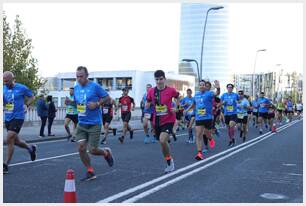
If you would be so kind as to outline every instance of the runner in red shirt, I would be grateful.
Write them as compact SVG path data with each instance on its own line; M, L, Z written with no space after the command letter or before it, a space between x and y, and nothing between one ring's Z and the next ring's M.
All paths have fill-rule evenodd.
M123 135L117 139L121 142L119 143L123 143L127 130L130 132L130 139L133 139L133 131L129 124L129 122L131 118L131 110L134 111L135 107L135 103L133 98L129 96L128 95L128 90L127 88L123 88L122 90L123 92L123 96L119 98L119 107L121 107L121 117L123 121ZM132 105L134 106L131 106Z
M169 136L173 129L174 124L176 120L176 108L172 108L172 98L176 98L176 101L178 101L179 93L173 88L165 85L166 79L164 71L158 69L154 74L155 79L157 87L152 88L148 91L147 98L146 108L148 109L150 106L150 104L153 104L153 125L155 129L157 139L160 141L162 152L165 159L167 163L167 166L165 170L165 174L171 172L175 169L174 164L173 158L171 157L170 150L168 142L170 136Z

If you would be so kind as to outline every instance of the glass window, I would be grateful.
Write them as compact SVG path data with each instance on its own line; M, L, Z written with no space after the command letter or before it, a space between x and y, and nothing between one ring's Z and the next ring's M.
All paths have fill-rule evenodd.
M61 97L61 102L60 107L65 107L65 97Z
M97 80L98 84L100 84L105 90L109 90L108 91L113 89L113 78L98 78Z
M122 77L124 78L118 77L120 78L116 78L117 90L122 90L120 89L125 88L132 89L132 78L130 77Z
M76 81L76 79L62 79L62 90L66 91L70 91L69 90L70 87L74 87L74 85Z

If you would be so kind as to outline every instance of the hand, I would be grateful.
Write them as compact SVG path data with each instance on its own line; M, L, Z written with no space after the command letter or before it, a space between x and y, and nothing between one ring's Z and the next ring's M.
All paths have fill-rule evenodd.
M98 102L89 102L88 105L87 105L90 110L93 110L97 108L98 106Z
M177 111L178 110L174 107L172 107L171 110L171 112L176 113Z

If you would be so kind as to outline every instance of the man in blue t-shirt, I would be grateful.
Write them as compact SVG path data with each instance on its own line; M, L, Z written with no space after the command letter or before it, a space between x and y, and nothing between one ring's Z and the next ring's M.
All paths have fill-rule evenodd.
M8 166L13 156L14 150L14 144L22 148L27 149L30 154L32 162L36 159L36 145L29 145L24 142L18 135L22 127L24 121L25 115L25 110L26 110L25 106L27 107L33 102L34 98L32 91L29 88L22 84L15 82L13 73L9 71L5 71L3 74L3 104L5 116L5 124L7 131L7 137L3 144L7 144L7 154L6 159L3 164L3 173L6 174L8 173ZM27 101L25 103L25 97L27 97Z
M186 122L186 124L188 128L188 132L189 136L187 140L185 141L188 143L194 143L194 139L192 131L192 127L195 120L195 109L186 110L192 105L192 104L194 101L194 97L192 97L192 91L191 89L187 89L187 96L182 99L181 104L184 108L184 114Z
M80 157L83 163L87 169L86 177L81 180L91 180L96 178L93 167L91 166L89 154L88 156L87 151L87 145L89 145L89 151L92 155L103 156L107 162L110 167L113 166L113 161L112 154L110 148L99 149L100 136L101 132L102 124L102 115L100 107L103 103L110 99L108 94L101 86L96 83L89 80L88 77L88 72L87 68L83 66L79 66L77 69L76 74L77 83L74 88L74 101L77 105L78 119L78 124L75 133L75 138L78 143L78 148Z
M252 110L253 122L253 126L256 126L257 129L258 125L258 106L259 108L258 101L258 95L256 95L254 100L252 102Z
M232 84L227 84L227 88L228 92L223 94L221 97L222 104L224 109L224 112L225 122L227 126L229 139L229 143L228 146L234 145L235 143L235 137L234 139L235 131L235 127L237 120L237 103L239 99L239 98L238 94L233 92L234 85Z
M216 90L218 91L214 92L210 91L211 86L211 82L206 82L202 79L199 83L199 91L195 93L194 100L191 106L187 108L187 112L191 109L195 108L196 133L197 154L195 158L197 160L203 160L203 134L205 134L210 142L210 146L211 148L215 147L215 142L213 138L212 137L211 132L213 120L213 98L218 95L220 94L220 90L219 81L216 80L214 81Z
M147 144L150 142L150 138L152 143L158 142L157 141L155 135L155 133L152 138L151 140L149 133L149 129L148 127L149 125L149 121L153 132L154 133L154 130L152 122L153 118L152 114L153 112L153 105L151 104L149 108L144 107L143 112L143 124L144 132L146 136L145 135L144 143ZM144 95L143 96L141 104L145 105L147 101L147 93L152 87L152 85L151 84L147 84L146 87L146 91Z
M240 131L240 138L243 138L243 142L245 142L247 133L247 130L248 116L247 112L250 107L249 101L247 99L244 94L244 92L245 91L242 90L238 91L239 96L239 100L237 104L237 119L238 127Z
M266 127L267 130L268 128L268 122L267 124L268 116L268 110L271 105L271 104L270 100L265 97L265 93L264 92L260 92L260 98L258 100L258 109L259 115L258 119L259 129L259 133L262 134L263 132L263 122L265 123Z

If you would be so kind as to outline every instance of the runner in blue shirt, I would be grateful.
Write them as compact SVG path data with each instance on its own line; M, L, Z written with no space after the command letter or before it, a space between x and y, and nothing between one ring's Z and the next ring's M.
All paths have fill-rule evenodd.
M203 134L205 134L209 140L210 142L210 146L212 149L215 145L215 141L212 137L211 132L213 120L213 98L218 95L220 94L220 90L219 81L215 80L214 82L216 90L217 89L216 93L210 91L211 86L211 82L206 82L202 79L199 83L199 91L195 94L193 103L192 104L187 110L188 111L191 109L195 108L196 131L196 133L197 154L195 158L196 160L200 160L204 159L202 151L203 147Z
M192 128L195 118L195 109L191 109L187 111L188 107L192 106L191 105L194 101L194 97L192 97L192 91L191 89L187 89L187 96L182 99L181 104L184 108L184 115L186 122L186 124L188 128L188 132L189 136L187 140L186 139L186 143L194 143L194 139L193 135Z
M28 107L34 100L34 97L31 90L23 84L17 83L15 82L13 73L9 71L5 71L3 74L3 104L5 116L5 124L7 131L7 137L5 141L4 139L4 144L7 144L7 154L6 159L3 164L3 173L6 174L8 173L8 167L11 160L13 156L14 150L14 144L21 148L27 149L33 162L36 158L36 145L29 145L21 139L18 135L22 127L24 121L26 108L24 106ZM29 98L25 103L25 97Z
M99 149L100 136L102 125L102 116L100 106L107 101L110 100L108 93L100 86L96 83L89 80L88 77L88 71L86 67L78 66L76 73L77 83L74 88L74 100L77 106L78 116L79 123L78 124L75 133L76 140L78 143L78 148L81 160L87 169L86 177L81 180L91 180L96 178L93 167L91 166L89 154L88 156L87 151L87 145L89 145L89 151L92 155L103 156L107 162L110 167L113 166L113 161L112 154L110 148Z
M293 104L290 96L289 95L288 99L285 104L285 107L287 111L289 121L290 121L291 123L292 119L294 113L293 108Z
M144 107L143 111L144 115L143 120L143 124L144 132L146 136L145 135L144 143L147 144L151 141L152 143L156 143L157 141L156 137L155 137L153 125L152 123L153 119L152 112L153 114L153 106L152 103L148 109ZM152 87L152 85L151 84L147 84L146 87L146 91L144 95L143 96L142 100L142 104L145 105L147 101L147 93ZM152 128L153 134L154 134L152 138L150 137L149 133L149 129L148 127L150 121L150 127Z
M229 143L228 146L234 145L235 143L235 127L237 119L237 103L239 99L239 98L238 94L233 92L234 85L232 84L227 84L227 88L228 92L223 94L221 97L222 104L224 108L224 112L225 122L227 126L229 139Z
M263 128L262 130L263 124L264 121L265 125L267 130L268 128L268 122L267 124L268 118L268 110L271 104L270 100L265 97L265 93L264 92L260 92L260 98L258 99L258 103L259 109L258 107L259 116L258 120L259 126L259 133L262 134L263 132Z
M258 95L256 95L254 100L252 102L252 110L253 114L252 112L253 118L253 126L256 126L257 129L258 125L258 105L259 107L258 102Z
M249 101L245 97L244 92L245 91L242 90L238 91L239 97L239 99L237 105L237 118L238 128L240 131L240 138L243 138L243 142L245 142L247 133L247 130L248 116L247 112L250 107Z

